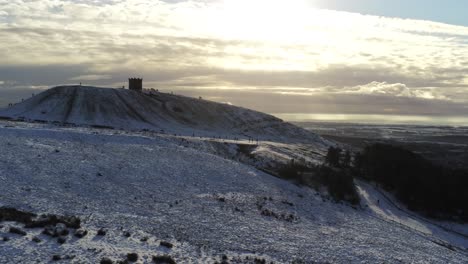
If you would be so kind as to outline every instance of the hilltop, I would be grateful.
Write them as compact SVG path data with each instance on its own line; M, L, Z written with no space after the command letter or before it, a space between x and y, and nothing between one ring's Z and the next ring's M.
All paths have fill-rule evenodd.
M0 117L40 122L55 122L59 123L132 130L148 130L185 135L190 135L218 137L230 137L255 138L294 141L314 141L325 143L320 137L311 132L281 120L273 116L244 108L209 101L153 91L145 93L122 89L103 88L79 86L59 86L45 91L33 97L0 112Z

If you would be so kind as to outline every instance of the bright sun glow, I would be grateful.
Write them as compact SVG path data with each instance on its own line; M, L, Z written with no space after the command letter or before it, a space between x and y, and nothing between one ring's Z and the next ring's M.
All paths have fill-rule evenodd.
M294 1L280 0L275 1L259 0L252 1L246 0L224 0L217 15L219 23L216 27L219 31L222 31L225 38L237 38L269 41L295 39L299 38L304 34L303 28L297 25L303 25L310 15L311 10L306 1L298 0Z

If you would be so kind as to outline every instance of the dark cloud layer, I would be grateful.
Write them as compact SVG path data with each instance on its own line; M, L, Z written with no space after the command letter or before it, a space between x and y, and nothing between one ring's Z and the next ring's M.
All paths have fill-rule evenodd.
M174 90L178 93L196 97L199 96L210 99L214 99L221 102L226 102L271 113L309 113L332 114L360 114L403 115L411 114L414 115L425 115L442 116L459 115L461 116L468 115L468 107L462 103L455 103L444 100L430 100L418 98L399 97L379 95L357 95L335 94L312 94L307 96L301 95L284 95L267 91L258 90L250 91L232 91L205 89L193 90Z

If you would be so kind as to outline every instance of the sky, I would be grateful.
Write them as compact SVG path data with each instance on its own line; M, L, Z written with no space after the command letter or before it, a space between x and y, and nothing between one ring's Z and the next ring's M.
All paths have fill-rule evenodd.
M19 0L0 0L0 107L21 100L52 86L82 83L88 85L111 87L123 87L129 77L142 77L146 87L238 105L296 120L300 117L354 117L401 117L422 116L424 120L443 120L447 118L464 125L468 123L468 75L468 17L464 13L468 8L468 4L463 1L341 0L175 0L169 1L151 0L43 0L39 1Z

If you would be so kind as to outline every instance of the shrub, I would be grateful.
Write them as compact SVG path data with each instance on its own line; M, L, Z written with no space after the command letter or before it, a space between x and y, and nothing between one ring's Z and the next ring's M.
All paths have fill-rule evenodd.
M100 264L113 264L113 261L110 259L105 257L101 259Z
M137 253L128 253L127 256L127 260L131 262L135 262L137 261L139 257Z
M5 207L1 207L0 210L0 222L3 221L13 221L21 223L26 224L30 223L35 216L36 218L36 215L32 213L20 211L14 208Z
M160 242L160 246L162 246L168 248L173 248L173 244L169 242L163 241Z
M19 228L14 227L10 227L9 230L10 233L17 234L22 236L26 236L27 233Z
M97 232L97 236L105 236L107 232L104 228L100 228Z
M153 256L152 261L156 264L176 264L175 260L170 256Z

